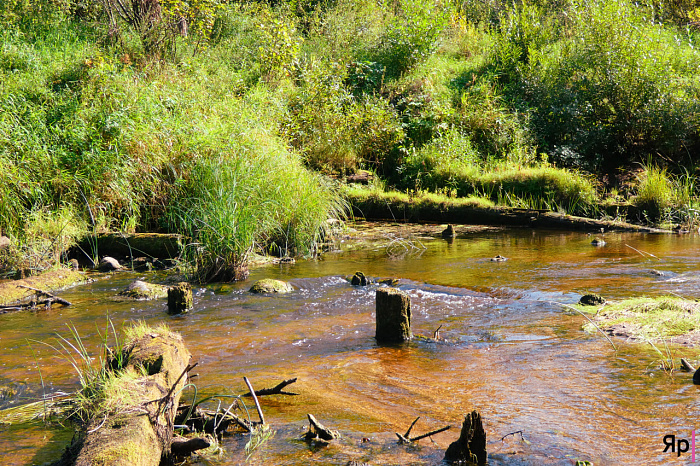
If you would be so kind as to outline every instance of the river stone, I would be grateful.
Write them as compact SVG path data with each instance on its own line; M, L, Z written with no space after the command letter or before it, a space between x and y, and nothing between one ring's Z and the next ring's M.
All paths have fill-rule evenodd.
M167 289L168 307L168 314L178 314L187 312L193 308L193 297L191 285L186 282L181 282Z
M259 294L268 293L288 293L293 291L293 287L288 283L280 280L272 279L262 279L255 282L249 291L253 293Z
M118 270L122 268L122 267L117 260L108 256L106 256L101 259L98 266L98 270L102 272L106 272Z
M599 295L595 294L586 294L581 297L578 304L583 305L592 306L605 304L606 300Z
M366 286L368 283L367 279L363 272L358 271L352 276L351 280L351 284L354 286Z
M498 255L490 259L493 262L503 262L507 260L507 258L500 255Z
M600 238L596 238L591 241L591 243L592 245L597 246L603 246L607 243L602 239Z
M120 292L119 296L136 300L150 300L164 298L168 295L168 287L162 285L152 284L139 280L133 282L125 289Z
M380 343L392 343L408 341L413 337L411 330L411 320L410 297L404 291L393 288L381 288L376 291L376 340Z
M694 372L693 379L693 383L696 385L700 385L700 369L698 369Z
M448 238L454 238L455 234L454 228L453 225L449 224L446 229L442 231L442 237L447 239Z

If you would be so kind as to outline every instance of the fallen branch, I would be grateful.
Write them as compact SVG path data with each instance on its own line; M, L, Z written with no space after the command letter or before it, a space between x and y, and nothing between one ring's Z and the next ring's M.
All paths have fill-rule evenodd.
M256 395L254 390L250 382L247 377L243 377L246 384L249 390L250 395L252 396L260 419L260 423L261 425L265 425L265 423L263 413Z
M68 301L43 290L35 288L25 285L18 284L17 287L28 289L36 292L42 295L46 296L51 299L49 300L65 306L70 306L73 304ZM50 305L46 306L50 308Z
M294 396L299 394L297 393L282 391L285 387L296 382L297 378L289 379L283 381L274 387L270 388L267 388L255 391L255 395L259 397L260 396L273 395L277 394ZM249 392L242 396L250 397L251 395Z
M408 429L404 435L398 434L400 433L395 433L399 440L399 444L409 444L438 433L440 433L450 429L451 426L447 426L415 437L410 437L410 433L412 429L417 422L421 417L417 417L411 424Z
M207 448L210 446L210 442L204 438L193 438L189 439L182 437L177 437L172 439L171 448L171 452L173 456L182 458L183 457L189 456L195 451Z
M304 437L306 441L310 441L319 438L324 441L330 441L339 437L339 433L331 430L325 427L324 425L317 421L315 417L311 414L307 414L308 419L310 424L309 429Z
M610 343L613 347L615 351L618 351L614 343L604 331L585 314L579 310L569 305L557 302L554 303L572 310L578 313L584 317L603 335Z
M684 371L691 372L695 372L696 370L697 369L684 358L680 359L681 366Z
M646 257L646 255L650 256L658 260L662 260L656 256L652 254L635 248L627 244L624 245L637 252L644 257Z

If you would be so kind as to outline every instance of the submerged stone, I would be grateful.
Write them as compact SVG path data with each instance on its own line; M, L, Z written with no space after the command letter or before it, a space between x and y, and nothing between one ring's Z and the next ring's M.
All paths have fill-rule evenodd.
M135 282L130 283L128 287L120 292L119 296L124 298L136 300L150 300L164 298L168 295L168 287L163 285L153 284L139 280L133 281Z
M446 229L442 231L442 237L446 239L450 238L454 238L455 234L455 231L453 225L449 224Z
M268 293L288 293L293 291L293 287L288 283L280 280L272 279L262 279L255 282L249 291L253 293L259 294Z
M586 294L581 297L578 304L590 306L601 305L606 303L605 299L599 295L595 294Z
M500 255L498 255L490 259L491 261L496 262L502 262L507 261L507 258Z

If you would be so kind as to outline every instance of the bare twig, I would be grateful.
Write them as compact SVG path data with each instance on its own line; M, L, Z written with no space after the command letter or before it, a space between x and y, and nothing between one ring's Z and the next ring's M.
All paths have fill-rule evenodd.
M554 303L572 310L578 313L584 317L603 335L610 343L613 347L615 351L618 351L613 341L609 337L600 327L581 311L569 305L557 302L552 302Z
M263 413L256 395L254 390L250 382L247 377L243 377L246 384L253 399L260 419L260 423L265 426L265 423Z
M452 427L448 425L444 427L427 433L410 439L413 442L417 441L435 434L443 432L450 429Z
M682 367L684 371L691 372L695 372L696 370L697 369L684 358L680 358L681 367Z
M404 435L405 438L410 438L410 433L412 429L416 423L420 418L421 417L417 417L411 424L408 429Z
M644 257L648 256L647 255L652 257L658 260L662 260L656 256L652 254L635 248L627 244L624 245L637 252Z

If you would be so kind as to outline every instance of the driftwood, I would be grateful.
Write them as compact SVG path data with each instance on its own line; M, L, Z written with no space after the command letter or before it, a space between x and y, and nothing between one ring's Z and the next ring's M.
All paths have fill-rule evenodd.
M328 442L332 440L340 437L340 435L337 431L333 431L327 428L322 424L311 414L307 414L308 419L310 424L309 429L304 436L305 441L320 440Z
M172 457L183 457L190 456L195 451L207 448L210 446L210 442L204 438L192 438L190 439L182 437L177 437L172 439L171 448Z
M85 430L76 437L77 456L74 465L79 466L90 466L98 464L108 464L112 466L158 466L163 458L170 457L174 420L181 392L186 382L187 371L194 366L188 364L190 354L179 335L170 332L152 331L129 343L123 350L124 361L119 370L144 375L132 381L126 377L122 383L126 384L133 398L114 412L98 415L86 424Z
M244 381L246 384L249 390L250 395L252 396L255 404L258 415L260 420L260 424L264 426L265 424L263 413L256 395L251 383L250 382L247 377L244 377Z
M409 444L417 441L448 430L452 427L449 425L439 429L434 430L425 434L414 437L410 437L411 430L420 418L421 417L417 417L411 424L408 429L404 435L398 434L400 433L395 433L399 440L399 444Z
M696 370L697 369L684 358L680 358L681 367L682 369L687 372L695 372Z
M275 395L277 394L294 396L299 394L297 393L282 391L285 387L296 382L297 378L290 379L284 380L274 387L271 388L267 388L255 391L255 395L259 397L260 396ZM243 396L250 397L251 393L250 392L243 395Z
M70 306L73 304L68 301L62 298L56 296L46 291L25 285L20 284L16 286L23 288L31 290L41 295L45 295L50 299L46 301L52 301L65 306ZM50 307L50 304L47 306Z
M232 404L228 409L216 411L210 410L205 410L198 407L194 409L189 405L181 405L178 409L178 414L174 422L177 428L184 428L189 432L202 432L217 436L227 431L230 426L234 424L249 432L253 429L254 424L246 419L239 416L231 412ZM189 418L186 417L190 414Z

